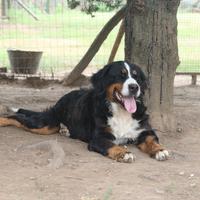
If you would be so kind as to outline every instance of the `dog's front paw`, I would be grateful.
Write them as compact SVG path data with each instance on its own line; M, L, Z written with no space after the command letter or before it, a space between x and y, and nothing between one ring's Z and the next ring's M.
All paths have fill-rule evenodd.
M127 163L131 163L135 161L135 155L127 150L127 148L120 146L116 145L114 146L109 149L108 150L108 157L119 162Z
M127 163L131 163L135 161L136 157L133 153L129 152L128 152L124 154L123 157L120 158L116 161Z
M168 159L169 157L169 152L166 150L162 150L158 151L155 155L155 159L159 161L163 161Z
M69 131L67 127L63 124L60 124L59 134L63 136L65 136L69 135Z

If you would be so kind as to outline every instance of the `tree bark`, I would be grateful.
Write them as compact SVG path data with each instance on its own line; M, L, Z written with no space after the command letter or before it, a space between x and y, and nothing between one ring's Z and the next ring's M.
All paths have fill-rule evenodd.
M179 63L177 40L177 20L176 15L180 0L127 0L127 14L125 18L125 59L133 63L136 63L141 66L148 78L149 86L145 99L153 126L161 130L173 130L175 127L175 122L173 116L173 86L176 69Z

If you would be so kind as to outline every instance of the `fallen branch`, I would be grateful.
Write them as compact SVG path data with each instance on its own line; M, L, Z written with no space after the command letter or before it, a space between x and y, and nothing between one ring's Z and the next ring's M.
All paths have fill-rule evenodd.
M71 72L68 76L64 77L63 82L64 85L71 85L74 81L78 79L80 75L88 65L98 51L102 44L105 40L114 27L118 24L120 20L124 18L126 9L126 6L125 6L122 8L110 19L99 33L91 45L86 53L80 61Z

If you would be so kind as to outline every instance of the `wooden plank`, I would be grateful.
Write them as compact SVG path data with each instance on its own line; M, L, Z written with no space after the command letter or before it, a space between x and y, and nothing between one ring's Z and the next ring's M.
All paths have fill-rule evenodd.
M116 39L111 52L110 56L108 60L108 64L112 62L113 62L115 57L120 44L124 34L124 21L123 19L119 29Z
M27 10L27 13L31 15L35 20L39 20L37 16L24 4L21 0L15 0L21 7L25 9L26 12Z
M95 56L102 44L105 40L114 27L124 18L126 9L126 6L124 6L107 22L103 28L99 33L87 51L80 61L70 73L69 75L64 77L63 82L64 85L69 85L73 83L74 81L80 77L80 75L83 71L88 65L93 58Z

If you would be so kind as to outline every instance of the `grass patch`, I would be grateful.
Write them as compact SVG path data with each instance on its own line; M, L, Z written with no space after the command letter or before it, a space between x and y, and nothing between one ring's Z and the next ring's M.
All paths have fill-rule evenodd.
M10 21L0 21L0 25L2 28L0 30L0 66L5 66L9 67L9 64L6 50L9 48L14 48L28 50L39 50L44 52L41 60L40 69L44 72L49 72L53 71L56 72L69 70L77 64L85 53L96 36L106 22L113 16L114 12L99 12L95 13L95 18L88 15L77 10L73 10L65 9L62 13L60 8L53 14L46 14L35 8L34 11L39 19L39 21L36 21L23 10L19 9L11 9L9 12ZM200 14L196 13L188 13L178 12L178 31L179 53L181 63L177 70L187 72L200 71ZM114 41L118 30L119 25L108 37L95 57L92 61L90 65L96 68L106 64ZM122 43L116 57L116 60L124 59L124 43Z
M178 20L178 37L179 55L181 63L180 64L177 69L178 72L200 72L200 14L198 13L194 13L182 12L180 11L177 16Z

